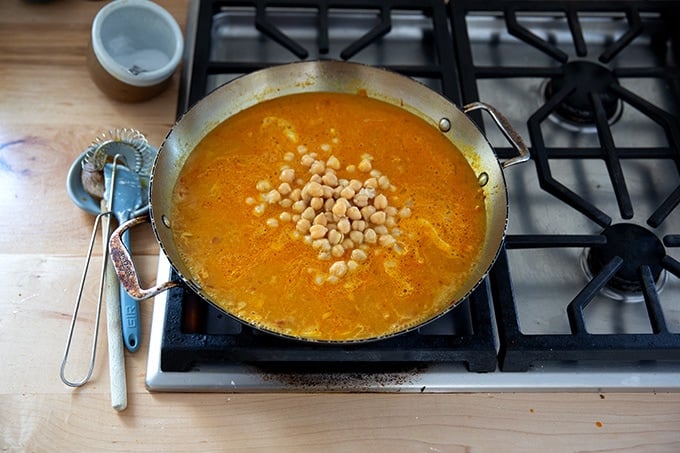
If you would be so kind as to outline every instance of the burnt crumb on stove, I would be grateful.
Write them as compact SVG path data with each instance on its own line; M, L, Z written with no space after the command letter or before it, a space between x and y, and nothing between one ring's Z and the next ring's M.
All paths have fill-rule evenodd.
M421 394L422 393L426 390L426 386L422 386L420 390Z
M604 400L605 399L605 395L603 394L601 394L599 395L600 399Z
M424 370L425 366L409 366L398 370L392 369L384 372L376 371L349 371L340 369L327 372L309 369L299 372L282 371L278 372L259 365L257 366L263 380L271 382L279 382L296 389L311 391L344 391L355 392L375 390L377 388L401 386L413 383L416 376ZM424 386L421 391L425 390Z

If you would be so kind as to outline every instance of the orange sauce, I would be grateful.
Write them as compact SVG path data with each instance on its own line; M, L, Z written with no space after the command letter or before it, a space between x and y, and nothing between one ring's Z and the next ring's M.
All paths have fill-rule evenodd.
M456 147L431 124L398 107L361 95L329 93L306 93L282 97L257 104L225 120L202 140L185 162L173 192L172 224L175 243L194 280L211 300L226 311L255 326L284 335L327 341L350 341L385 336L413 327L444 311L461 296L459 287L468 279L482 247L486 226L484 198L473 170ZM367 259L335 281L318 279L327 273L331 261L320 259L317 251L296 232L295 222L278 221L286 207L262 202L263 194L256 186L263 180L277 188L282 167L294 168L297 178L309 179L308 170L299 160L304 151L324 160L333 155L342 163L336 173L338 178L365 179L371 176L354 168L368 154L374 169L389 177L390 187L377 190L386 196L391 206L410 209L410 216L395 216L397 248L363 244ZM348 251L341 259L348 260Z

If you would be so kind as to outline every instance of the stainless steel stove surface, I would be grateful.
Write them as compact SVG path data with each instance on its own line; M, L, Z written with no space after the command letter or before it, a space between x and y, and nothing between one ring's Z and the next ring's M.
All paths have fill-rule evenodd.
M596 2L424 1L249 1L194 2L190 16L187 43L191 50L180 91L180 113L220 85L240 75L275 64L314 59L342 59L389 68L415 78L460 105L481 99L502 111L530 145L533 162L506 170L510 206L507 242L483 286L447 316L405 336L358 346L319 346L270 337L223 315L186 289L176 289L155 298L146 386L153 391L387 391L396 392L556 390L680 390L680 213L676 208L680 200L680 33L673 24L680 18L680 5L664 2ZM473 116L503 159L513 154L502 135L482 116ZM166 280L172 269L162 255L157 278Z

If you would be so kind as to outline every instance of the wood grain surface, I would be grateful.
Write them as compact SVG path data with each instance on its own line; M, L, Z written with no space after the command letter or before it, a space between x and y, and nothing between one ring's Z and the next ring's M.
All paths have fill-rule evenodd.
M0 450L5 451L91 451L96 450L185 451L191 449L210 451L408 451L431 452L480 451L680 451L680 394L574 393L428 394L406 395L357 394L149 394L144 385L151 302L142 303L143 340L140 352L126 355L128 408L118 414L110 405L105 322L102 323L93 378L83 389L68 388L59 380L59 368L93 219L71 203L64 187L69 166L99 133L115 127L133 127L141 130L158 146L174 121L178 81L176 75L169 89L156 99L138 104L123 104L109 100L95 87L86 70L85 59L90 23L104 1L58 0L47 2L1 0L0 5L0 284ZM96 284L87 285L69 370L76 375L85 371L95 314ZM149 229L136 232L133 247L146 282L154 281L158 248ZM188 0L157 0L184 25ZM97 277L102 247L97 246L91 275Z

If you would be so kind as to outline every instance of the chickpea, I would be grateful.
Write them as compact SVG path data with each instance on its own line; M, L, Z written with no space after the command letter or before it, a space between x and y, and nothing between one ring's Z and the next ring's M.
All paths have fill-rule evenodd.
M331 246L327 239L324 238L320 239L312 240L312 247L316 250L318 250L322 252L328 252L331 250Z
M281 195L276 189L272 189L272 190L268 192L264 195L264 199L267 203L271 204L278 203L281 199Z
M367 173L372 169L372 166L371 161L365 158L361 160L361 161L357 166L357 168L360 172Z
M324 203L324 199L320 197L313 197L310 201L310 206L314 209L318 211L319 210L323 207Z
M314 174L321 175L324 173L325 169L325 164L324 162L319 160L315 160L312 164L309 169L309 172Z
M340 198L335 202L333 207L332 210L333 214L337 215L339 217L345 216L346 213L349 205L349 203L346 199L342 198Z
M343 198L348 200L352 199L355 195L355 191L352 187L348 186L341 189L340 196Z
M377 241L377 235L374 229L370 228L368 228L363 232L364 236L364 241L367 243L371 244L375 244Z
M366 227L366 222L363 220L355 220L351 222L352 227L351 225L352 230L357 231L364 231Z
M380 236L379 242L383 247L387 247L388 248L393 246L397 242L396 241L393 236L392 237L389 233L384 235Z
M270 190L271 188L270 182L265 180L261 180L256 183L256 189L260 192L265 192Z
M304 234L308 232L310 228L311 224L309 220L303 218L299 220L298 220L296 224L296 230Z
M362 262L366 260L367 256L366 252L360 249L353 249L351 253L351 259L357 262Z
M383 235L388 234L388 228L384 225L378 225L374 227L375 232L379 235Z
M358 193L353 199L354 202L356 206L363 207L367 206L369 198L366 194Z
M321 185L317 182L311 181L305 187L307 193L312 197L321 197L323 194L323 190Z
M298 213L301 213L306 209L307 205L305 201L303 200L299 200L295 202L294 202L292 206L292 210Z
M359 191L363 186L362 182L356 179L351 179L348 185L348 186L352 188L355 192L355 193Z
M349 219L354 220L358 220L362 218L362 216L361 212L358 207L354 206L352 206L347 209L347 213L346 214Z
M331 168L335 170L338 170L342 167L338 158L332 155L331 155L326 162L326 167Z
M343 256L345 250L344 249L341 244L337 244L331 247L331 255L334 257L338 258Z
M369 218L372 223L376 225L382 225L384 224L386 219L386 215L384 211L378 211L374 213L373 213Z
M279 220L283 222L290 222L292 219L291 214L287 212L283 211L279 216Z
M294 169L288 168L281 170L279 178L281 182L283 182L290 183L294 181L295 177L295 173Z
M353 249L355 245L353 241L349 238L345 238L342 242L341 244L345 250L351 250Z
M278 187L278 191L281 195L285 196L290 194L292 190L290 184L287 182L282 182Z
M341 277L345 275L347 271L347 266L345 262L343 261L336 261L330 266L329 271L330 274L339 277Z
M400 210L399 211L399 217L403 218L407 218L411 216L411 209L407 207L405 207Z
M333 194L334 190L331 186L326 185L322 185L322 196L327 199L329 198L333 198Z
M372 188L374 189L378 187L378 182L376 178L370 178L366 180L365 179L363 186L368 188Z
M311 167L311 166L314 162L314 158L308 154L306 154L302 156L300 162L304 167Z
M303 211L301 215L303 219L307 219L307 220L311 221L315 218L316 214L314 209L310 206Z
M267 226L271 227L273 228L278 227L279 224L277 219L275 218L268 218L266 221Z
M297 188L295 189L293 189L289 195L289 198L293 201L299 201L301 198L301 189Z
M323 176L322 178L323 182L329 186L334 187L338 185L338 179L336 175L327 171Z
M350 232L349 236L353 243L357 245L361 245L362 244L364 240L364 236L363 232L355 230Z
M379 210L383 210L387 208L388 206L388 201L385 195L381 194L380 194L375 197L375 198L373 202L373 206L377 209Z
M388 177L383 175L378 177L378 186L382 189L388 189L390 186L390 181Z
M314 217L313 224L317 225L321 225L326 226L327 224L327 219L326 217L322 212Z
M328 236L329 243L332 245L336 245L340 243L343 239L344 235L337 230L335 229L329 229Z
M346 218L341 218L337 223L337 228L339 232L345 234L349 233L351 229L351 225L348 219Z
M323 238L326 234L328 230L325 226L316 224L312 225L309 229L310 236L314 239L318 239Z
M376 209L373 205L369 205L364 207L360 210L362 216L364 220L368 221L370 220L370 216L374 214L377 210Z

